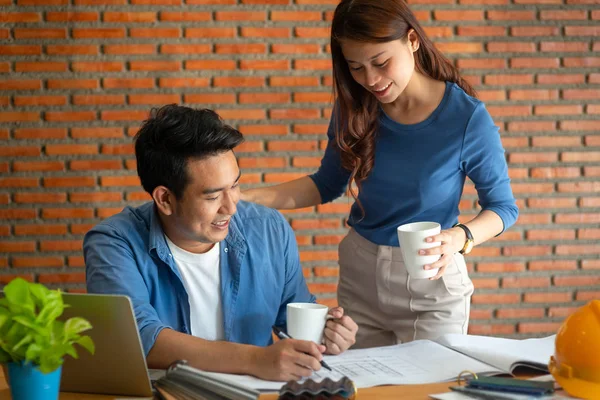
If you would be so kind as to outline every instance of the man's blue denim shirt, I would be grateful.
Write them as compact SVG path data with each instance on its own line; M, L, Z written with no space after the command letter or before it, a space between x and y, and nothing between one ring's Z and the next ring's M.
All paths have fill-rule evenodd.
M229 226L229 233L220 245L221 287L225 341L265 346L272 343L271 325L286 326L286 304L292 302L315 302L315 297L310 294L303 276L294 234L288 223L279 212L259 205L240 201ZM87 289L89 293L122 294L131 298L144 350L147 356L161 330L167 327L190 335L190 308L187 294L165 238L154 204L150 202L136 208L129 207L100 223L86 234L84 241Z

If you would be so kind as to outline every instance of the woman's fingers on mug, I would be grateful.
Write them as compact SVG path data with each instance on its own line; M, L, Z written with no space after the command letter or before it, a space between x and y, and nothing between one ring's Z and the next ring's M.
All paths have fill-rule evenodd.
M440 267L437 274L429 279L432 280L436 280L440 278L441 278L444 273L447 266L448 265L443 265L445 266Z
M423 269L427 270L439 268L444 268L450 263L451 259L451 258L450 254L443 254L441 258L437 261L433 263L428 265L424 265Z

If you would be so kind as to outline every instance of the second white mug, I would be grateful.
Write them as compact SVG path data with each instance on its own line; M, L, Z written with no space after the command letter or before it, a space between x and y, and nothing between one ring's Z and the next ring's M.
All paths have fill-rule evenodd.
M312 341L318 344L322 344L323 332L327 318L329 308L324 305L312 303L289 303L287 306L287 332L289 336L295 339Z

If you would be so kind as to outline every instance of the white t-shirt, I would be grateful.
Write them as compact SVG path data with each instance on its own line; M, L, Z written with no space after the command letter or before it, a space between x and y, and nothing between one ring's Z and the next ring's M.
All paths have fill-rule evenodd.
M164 235L171 251L176 265L182 277L184 286L188 295L190 311L191 335L208 340L224 340L224 333L220 278L220 246L217 242L210 251L202 254L191 253L177 246Z

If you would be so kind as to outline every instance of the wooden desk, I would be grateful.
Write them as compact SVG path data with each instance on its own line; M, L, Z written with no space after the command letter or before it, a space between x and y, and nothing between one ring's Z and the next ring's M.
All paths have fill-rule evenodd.
M447 392L448 386L455 383L435 383L437 384L417 385L383 386L364 389L359 389L357 398L361 400L395 400L399 399L412 400L427 400L429 394ZM137 399L134 397L73 393L63 393L59 395L60 400L104 400L125 399ZM11 398L8 386L1 368L0 369L0 400L10 400ZM260 397L261 400L273 400L277 399L277 394L265 394Z

